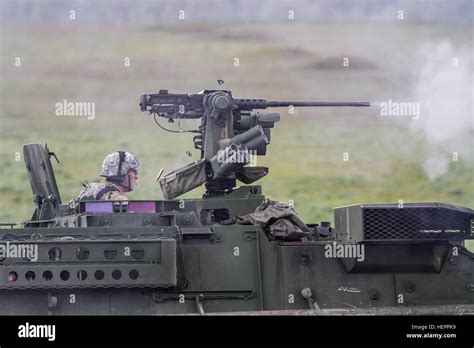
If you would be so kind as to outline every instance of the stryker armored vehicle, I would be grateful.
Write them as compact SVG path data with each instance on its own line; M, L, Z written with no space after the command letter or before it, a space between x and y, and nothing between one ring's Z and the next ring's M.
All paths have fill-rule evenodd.
M281 116L276 112L263 113L255 110L271 107L309 107L370 106L365 102L347 103L276 101L257 99L234 99L228 90L205 90L196 94L171 94L163 90L156 94L144 94L140 100L141 111L148 111L159 125L158 117L167 118L170 122L197 118L200 126L192 131L194 146L201 151L200 160L158 178L165 200L98 201L88 200L63 204L50 160L54 153L39 144L28 144L22 149L36 207L32 218L20 224L1 229L0 290L0 313L15 315L132 315L228 313L311 310L317 314L332 309L367 309L466 306L471 309L474 302L474 254L464 247L464 240L474 238L474 213L472 209L443 203L357 204L334 208L335 227L328 222L305 223L299 219L291 205L266 199L260 186L252 184L268 173L268 168L251 165L253 156L265 156L270 139L270 131ZM176 197L204 184L207 190L201 199L180 199ZM247 185L237 186L237 180Z

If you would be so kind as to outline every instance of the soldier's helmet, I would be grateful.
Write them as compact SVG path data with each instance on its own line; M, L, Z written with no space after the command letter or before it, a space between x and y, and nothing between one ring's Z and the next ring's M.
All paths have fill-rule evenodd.
M102 170L99 176L105 177L109 180L118 182L122 181L129 170L136 170L139 166L139 162L136 156L130 153L122 151L119 151L108 154L105 158L102 165Z

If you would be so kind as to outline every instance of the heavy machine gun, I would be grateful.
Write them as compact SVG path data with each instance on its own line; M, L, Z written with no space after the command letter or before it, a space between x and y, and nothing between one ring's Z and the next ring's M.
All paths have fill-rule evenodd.
M370 107L370 102L326 102L304 101L277 101L261 99L234 99L230 90L204 90L196 94L171 94L166 90L160 90L158 94L142 94L139 105L142 111L147 111L155 117L155 122L157 116L166 118L171 122L177 119L199 119L199 129L188 131L196 134L193 138L194 146L201 151L200 160L169 173L160 179L160 184L166 199L172 199L205 183L206 187L205 197L210 197L224 195L232 191L236 185L236 180L249 184L258 180L268 173L268 167L244 167L252 161L252 156L261 156L266 155L267 146L270 142L270 132L276 122L280 121L280 114L275 112L260 112L255 110L279 107Z

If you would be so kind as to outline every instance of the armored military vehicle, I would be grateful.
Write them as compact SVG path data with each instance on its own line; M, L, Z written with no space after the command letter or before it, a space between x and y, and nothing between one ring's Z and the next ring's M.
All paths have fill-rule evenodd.
M464 247L464 240L474 238L474 213L472 209L443 203L355 204L334 208L335 227L328 222L303 223L290 204L266 199L260 186L251 184L268 174L268 168L253 165L252 158L266 154L271 130L280 117L278 113L256 111L270 107L368 107L368 102L344 103L280 101L258 99L235 99L228 90L205 90L196 94L172 94L163 89L159 93L143 95L140 99L140 110L148 111L159 125L158 117L165 117L171 122L183 119L198 119L199 127L192 130L194 145L201 153L201 159L158 178L165 200L96 201L88 200L63 204L50 159L55 154L40 144L24 145L24 157L36 207L31 220L1 230L0 289L0 310L1 314L100 315L138 315L264 311L309 310L320 313L330 309L379 308L415 308L419 306L474 305L474 254ZM204 184L207 190L201 199L178 199L180 195ZM238 186L237 180L247 185Z

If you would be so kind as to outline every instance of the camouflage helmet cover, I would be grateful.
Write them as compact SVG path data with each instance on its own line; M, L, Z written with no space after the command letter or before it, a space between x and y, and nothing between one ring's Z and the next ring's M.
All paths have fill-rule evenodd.
M117 151L109 154L106 156L102 164L102 172L98 175L111 179L122 180L129 170L138 169L139 165L139 162L136 156L128 152Z

